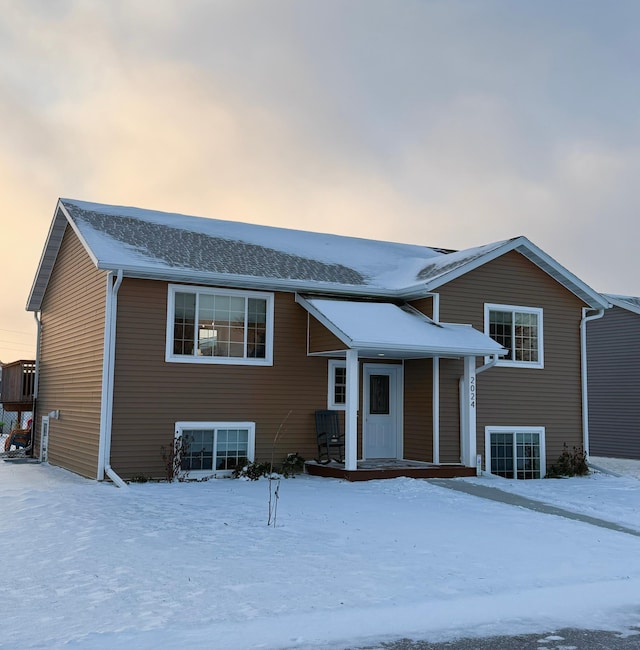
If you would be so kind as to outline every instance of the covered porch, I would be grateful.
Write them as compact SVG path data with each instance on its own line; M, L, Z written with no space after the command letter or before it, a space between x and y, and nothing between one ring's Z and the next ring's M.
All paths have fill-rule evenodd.
M408 304L399 305L387 302L357 301L297 296L297 301L331 336L314 336L312 323L308 332L308 354L341 361L329 361L330 371L339 362L343 370L343 401L340 407L344 414L344 457L327 464L309 462L306 469L310 474L360 480L406 476L430 478L474 475L476 471L476 374L494 364L505 350L489 337L469 325L442 323L428 317ZM432 390L423 397L431 402L432 422L425 423L424 430L432 434L432 454L414 454L407 459L404 452L405 432L405 387L404 364L410 360L432 359L429 381ZM461 359L459 382L459 407L460 417L459 440L460 457L446 459L460 462L440 463L440 359ZM478 367L477 358L493 358L488 364Z

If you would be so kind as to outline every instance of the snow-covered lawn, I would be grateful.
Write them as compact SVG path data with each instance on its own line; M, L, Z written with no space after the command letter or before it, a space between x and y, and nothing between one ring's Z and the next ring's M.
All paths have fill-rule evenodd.
M0 576L4 618L0 624L0 648L136 649L177 648L232 650L292 648L343 648L398 637L445 639L457 636L543 631L565 626L618 629L640 624L640 538L575 521L484 500L418 480L404 479L355 483L304 476L281 482L276 527L267 527L268 481L219 480L195 484L133 484L127 490L86 480L51 466L0 462L0 550L4 563ZM484 479L488 484L640 529L640 479L596 474L586 478L524 482Z

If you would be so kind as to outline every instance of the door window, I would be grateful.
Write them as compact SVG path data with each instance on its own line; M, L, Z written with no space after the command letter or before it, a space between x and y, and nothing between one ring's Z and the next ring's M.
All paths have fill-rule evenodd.
M390 412L390 396L389 392L390 386L390 379L389 375L372 375L370 377L370 389L369 410L371 415L388 415Z

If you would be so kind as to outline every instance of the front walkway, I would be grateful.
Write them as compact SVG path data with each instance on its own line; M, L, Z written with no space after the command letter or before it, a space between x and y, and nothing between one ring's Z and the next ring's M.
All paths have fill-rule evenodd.
M616 531L640 537L640 531L598 518L574 512L539 501L518 495L497 488L464 481L457 481L434 479L428 479L430 483L438 486L463 492L470 495L532 510L537 512L559 516Z

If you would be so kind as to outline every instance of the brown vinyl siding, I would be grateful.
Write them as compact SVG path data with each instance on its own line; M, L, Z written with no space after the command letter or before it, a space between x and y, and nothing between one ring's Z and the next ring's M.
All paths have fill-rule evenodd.
M125 278L119 291L112 438L112 467L125 478L141 474L154 477L164 477L161 448L172 444L176 421L251 421L256 423L256 460L280 462L288 452L297 452L306 458L314 458L316 453L314 410L327 408L327 359L306 356L307 312L295 302L293 294L275 293L273 366L173 363L165 363L165 348L167 305L167 282Z
M640 459L640 315L616 306L605 312L604 317L587 323L589 421L590 455Z
M492 368L480 374L477 380L478 399L477 414L477 451L485 457L485 426L545 426L547 466L557 459L565 442L570 446L582 446L582 426L580 364L580 327L582 301L517 252L511 252L478 268L440 288L440 319L444 322L469 323L479 330L484 331L484 303L490 303L543 308L544 369L499 367ZM459 460L459 397L458 380L463 372L461 360L441 360L441 462L455 462Z
M39 437L41 417L54 410L60 410L60 419L50 419L48 455L49 462L94 479L97 474L102 376L106 281L106 273L97 270L72 229L67 227L42 305L41 316L42 325L38 393L36 408L35 431ZM39 440L34 448L39 449Z
M309 329L309 353L329 352L346 350L347 346L331 332L326 328L316 319L309 315L308 321Z
M417 359L415 360L405 360L404 366L404 458L414 460L433 460L433 446L432 383L433 372L431 359Z

